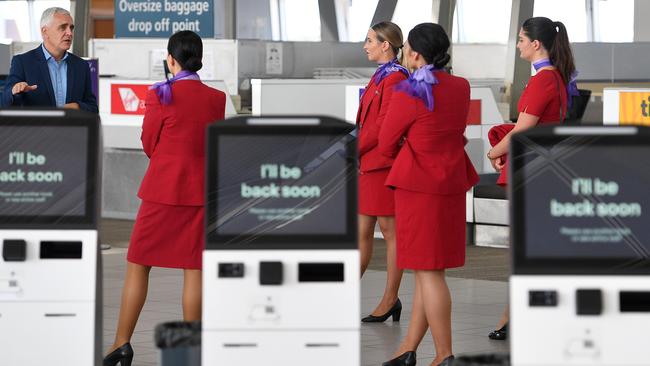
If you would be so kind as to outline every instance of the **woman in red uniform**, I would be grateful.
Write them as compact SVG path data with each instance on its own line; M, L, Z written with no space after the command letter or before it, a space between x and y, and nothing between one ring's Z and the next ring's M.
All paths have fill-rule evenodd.
M152 266L184 269L184 281L182 303L184 321L201 320L201 262L204 245L204 208L205 131L208 124L224 118L226 94L202 83L196 73L202 66L202 40L197 34L189 31L180 31L169 38L167 62L174 77L167 82L157 83L148 91L141 139L145 154L151 159L138 194L142 201L131 237L127 258L127 269L122 296L118 325L114 343L104 361L104 365L131 365L133 351L129 342L147 295L149 273Z
M395 227L393 191L387 188L384 184L393 160L379 153L377 146L379 129L384 119L394 86L408 77L408 71L398 63L397 56L403 42L401 29L395 24L390 22L381 22L374 25L369 29L364 47L369 60L380 64L361 97L357 116L359 160L359 243L361 258L361 275L365 272L371 258L373 246L375 224L378 222L387 246L387 276L386 285L382 300L371 314L363 318L362 322L382 322L392 316L394 321L400 319L402 305L397 297L403 271L397 268L395 258Z
M507 185L507 155L511 135L531 128L539 124L557 124L563 121L570 106L571 96L579 95L575 81L577 74L566 28L561 22L556 22L544 17L536 17L525 20L519 33L517 47L520 52L520 57L532 63L537 73L529 81L520 98L518 105L519 116L516 124L510 124L497 126L491 129L488 136L493 147L487 154L493 166L500 174L497 183L503 186ZM507 336L508 313L507 308L495 331L490 333L489 338L497 340L505 340Z
M400 268L414 270L416 282L411 320L407 336L400 346L395 359L388 361L383 365L415 365L415 349L429 326L436 349L436 357L431 365L450 365L453 359L451 336L451 297L445 278L445 269L463 266L465 259L465 198L467 190L478 181L478 177L464 149L464 134L470 98L470 87L467 80L449 74L442 69L451 60L447 51L451 43L442 26L430 23L416 25L409 33L405 49L407 64L415 70L407 80L397 85L386 117L379 134L379 150L388 157L396 157L385 184L395 189L395 205L397 244L397 263Z

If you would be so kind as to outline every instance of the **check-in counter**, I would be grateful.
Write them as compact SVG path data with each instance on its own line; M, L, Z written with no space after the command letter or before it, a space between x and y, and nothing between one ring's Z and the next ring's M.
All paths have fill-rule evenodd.
M252 115L293 115L316 114L332 116L354 123L359 103L359 98L361 91L367 83L368 79L252 79ZM503 123L503 118L498 108L492 89L487 86L472 86L471 91L471 101L467 124L466 137L470 140L476 139L481 141L471 141L472 149L467 151L477 170L481 172L492 172L492 167L484 152L488 151L490 147L487 135L490 128L494 125Z
M603 125L650 125L650 89L646 88L605 88L603 91Z
M252 97L252 115L324 115L331 116L354 123L354 117L350 119L346 112L350 108L354 108L356 113L356 107L350 107L346 91L348 86L359 86L364 87L368 80L364 79L251 79ZM358 106L358 96L356 102Z
M490 147L489 141L487 138L487 133L492 126L503 123L503 118L498 109L492 90L488 87L483 86L477 87L471 87L470 102L470 108L467 120L467 124L465 135L469 141L465 149L478 172L492 172L493 169L489 161L485 156ZM365 89L365 84L358 84L346 86L345 93L345 119L350 122L355 122L361 92L364 87Z
M146 91L156 82L151 80L134 79L100 78L99 89L99 111L102 122L103 132L103 140L105 148L134 149L142 149L140 136L145 108ZM230 98L226 98L226 107L225 114L226 118L237 115L234 105ZM222 81L203 81L209 86L227 93L226 84Z

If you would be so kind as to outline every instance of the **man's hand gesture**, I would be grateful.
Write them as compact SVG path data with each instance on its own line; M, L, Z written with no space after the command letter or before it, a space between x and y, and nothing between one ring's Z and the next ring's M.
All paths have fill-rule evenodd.
M36 89L37 89L37 85L29 85L25 82L19 82L14 85L12 89L12 95L15 95L20 93L32 91Z

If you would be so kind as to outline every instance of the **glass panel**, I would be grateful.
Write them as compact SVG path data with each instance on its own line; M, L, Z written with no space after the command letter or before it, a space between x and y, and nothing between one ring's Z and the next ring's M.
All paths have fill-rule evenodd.
M465 43L498 43L503 44L507 44L512 4L512 0L493 0L489 1L479 0L457 0L456 11L454 18L454 23L452 32L454 42Z
M282 32L282 39L286 41L321 41L321 27L318 0L282 0L280 12Z
M570 42L589 42L588 36L587 15L586 2L583 0L536 0L534 8L534 17L540 16L549 18L554 21L561 21L567 29Z
M28 8L26 1L0 1L0 41L5 40L3 43L9 43L12 41L30 41L31 37L30 32Z
M32 41L41 41L40 28L40 20L43 12L47 9L53 7L59 7L71 11L70 6L70 0L34 0L33 3L33 16L34 18L32 23L34 28L32 33L33 37ZM79 21L75 19L75 24Z
M606 42L634 42L634 0L594 0L596 12L595 27L595 41Z
M379 0L345 0L349 5L347 9L347 41L354 42L360 42L364 41L368 30L372 24L371 23Z
M398 0L392 20L395 23L401 28L405 39L406 39L410 30L416 25L425 22L432 22L433 18L432 1L428 0Z

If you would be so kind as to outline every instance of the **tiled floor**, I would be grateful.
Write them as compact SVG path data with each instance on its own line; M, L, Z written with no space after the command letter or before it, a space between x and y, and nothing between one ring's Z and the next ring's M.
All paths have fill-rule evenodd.
M466 354L496 352L508 352L508 342L490 341L486 335L495 325L507 301L507 283L503 282L453 278L447 278L452 292L453 308L453 345L455 354ZM137 326L132 342L136 355L132 366L159 365L159 353L154 344L154 328L157 323L182 319L180 301L182 283L182 274L180 270L153 268L151 275L148 298ZM380 365L382 361L388 360L406 332L410 316L411 298L414 286L413 274L405 273L400 291L400 295L404 308L400 322L396 323L389 322L378 324L361 324L361 365ZM104 296L104 350L112 343L117 322L122 283L124 278L126 249L116 248L104 252L103 258ZM368 271L362 281L362 314L366 314L372 310L381 297L385 280L385 271ZM418 364L427 365L434 357L435 353L430 336L426 336L418 351Z

